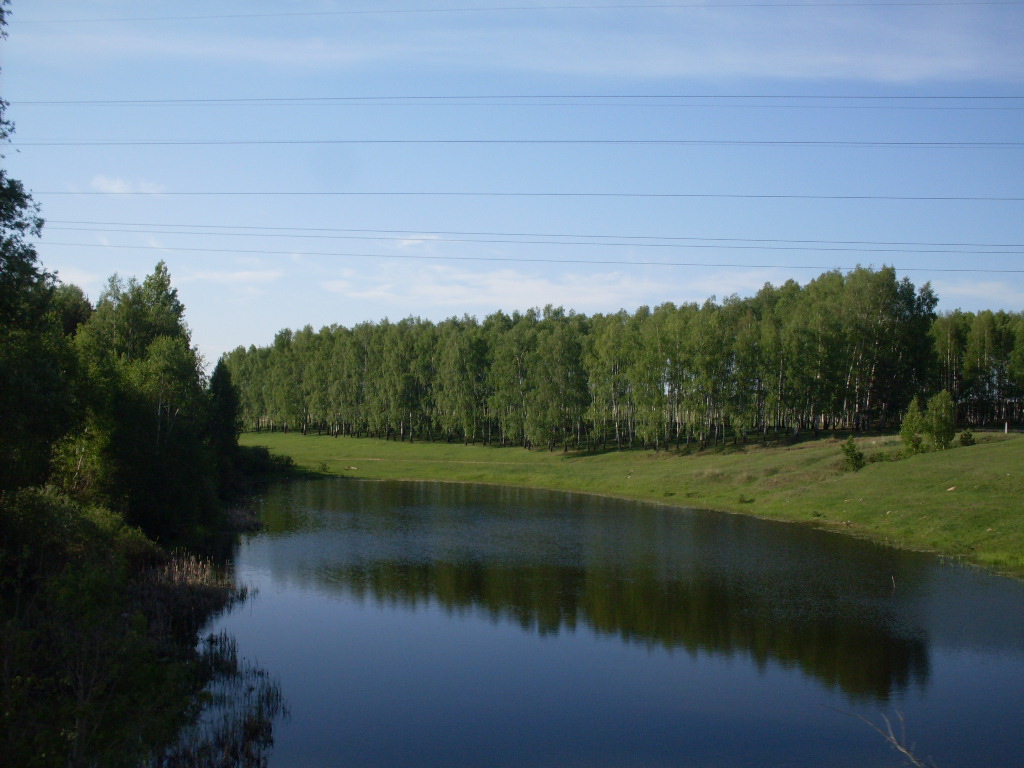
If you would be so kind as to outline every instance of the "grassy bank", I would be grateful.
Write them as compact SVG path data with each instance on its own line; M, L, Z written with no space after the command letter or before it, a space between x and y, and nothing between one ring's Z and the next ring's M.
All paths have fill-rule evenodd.
M301 469L369 479L409 479L489 483L585 492L692 507L715 509L832 528L901 547L934 551L1014 575L1024 576L1024 436L983 435L976 445L891 461L900 451L899 437L861 437L855 442L872 461L861 472L844 472L839 439L828 437L769 447L742 445L685 454L669 451L627 451L590 455L455 444L390 442L378 440L260 433L242 435L241 444L267 446L273 454L290 456Z

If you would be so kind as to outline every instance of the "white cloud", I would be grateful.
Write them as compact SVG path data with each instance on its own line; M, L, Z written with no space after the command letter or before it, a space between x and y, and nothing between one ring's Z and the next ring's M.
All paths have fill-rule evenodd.
M433 265L410 269L382 268L376 274L321 282L322 288L354 300L404 308L405 313L433 315L464 311L488 313L500 309L509 312L552 304L588 314L612 312L624 308L631 311L642 304L653 306L670 301L674 303L702 302L714 294L721 300L727 294L753 295L767 282L784 280L781 275L761 270L739 273L734 271L710 272L706 270L653 268L628 268L590 273L572 272L545 273L507 268L491 270L469 270L457 267Z
M236 270L211 270L190 272L181 278L180 283L210 283L227 288L231 293L248 298L253 298L266 295L266 286L282 279L285 273L279 269L238 269Z
M110 177L101 174L93 177L89 185L94 191L112 194L151 193L162 193L165 188L161 185L152 182L144 181L133 182L119 177Z
M968 311L1002 308L1011 311L1020 311L1024 306L1024 291L1020 284L1012 285L1006 282L990 280L979 280L975 281L959 279L955 281L939 280L932 281L933 288L940 300L940 310L946 311L958 308Z
M943 7L716 7L633 11L442 14L435 16L333 16L276 25L274 35L155 34L137 27L126 33L109 30L105 34L37 35L34 47L50 56L57 49L90 61L105 58L137 61L171 59L204 63L233 63L274 68L291 67L333 70L388 66L451 67L607 77L772 77L810 79L835 78L889 82L908 82L938 79L997 79L1018 82L1024 77L1024 48L1019 44L1024 24L1019 9L980 5Z
M782 8L767 10L724 8L664 13L661 24L595 30L593 34L565 36L541 29L518 47L501 46L496 49L505 66L600 76L667 77L764 77L810 79L837 78L886 82L903 82L936 79L965 79L1006 78L1019 81L1024 70L1024 52L1019 45L1020 22L1001 29L989 14L953 9L838 8L820 9Z
M333 293L344 294L350 294L352 291L352 283L346 280L321 281L321 286L326 290Z
M57 267L56 270L58 278L62 283L75 285L83 289L87 294L91 295L95 298L106 279L100 275L72 266L66 267Z
M238 270L236 271L208 271L194 272L183 278L182 282L200 281L205 282L211 282L222 285L231 286L247 286L255 284L264 284L274 282L280 279L284 273L279 270Z
M222 287L211 289L217 297L223 297L225 289L233 298L250 299L259 298L269 293L269 286L283 277L285 273L281 270L269 269L242 269L240 270L192 270L174 281L180 284L206 284Z

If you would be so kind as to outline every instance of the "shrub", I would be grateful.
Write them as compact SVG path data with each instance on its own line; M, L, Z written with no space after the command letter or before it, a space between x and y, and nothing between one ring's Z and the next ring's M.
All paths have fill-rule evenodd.
M906 453L911 455L921 452L923 445L921 433L924 425L924 418L920 406L919 400L916 395L912 400L907 412L904 416L901 424L900 437L904 444Z
M972 431L968 429L959 434L959 444L964 447L976 445L976 441Z
M850 436L841 448L844 459L844 465L847 470L854 471L858 471L864 467L866 463L865 454L856 445L853 436Z
M955 422L956 410L955 405L947 390L943 390L929 399L924 421L924 428L934 446L941 451L950 447L955 434Z

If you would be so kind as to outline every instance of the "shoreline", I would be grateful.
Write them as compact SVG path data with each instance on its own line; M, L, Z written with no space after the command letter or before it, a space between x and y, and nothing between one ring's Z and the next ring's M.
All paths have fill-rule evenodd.
M909 551L927 552L1018 579L1024 576L1024 437L987 434L976 445L893 460L897 438L880 434L856 439L865 452L885 453L856 473L841 470L840 437L828 435L789 445L766 447L752 445L685 454L670 450L656 453L637 449L593 454L563 453L507 447L420 442L406 443L374 439L262 432L243 434L242 445L264 445L273 453L290 457L297 468L310 474L368 480L428 481L508 486L577 493L800 524Z

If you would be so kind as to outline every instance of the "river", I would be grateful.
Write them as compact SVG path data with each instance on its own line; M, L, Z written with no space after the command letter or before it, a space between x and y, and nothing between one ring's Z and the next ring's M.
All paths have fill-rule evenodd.
M266 530L243 539L233 560L238 580L256 587L257 597L218 620L210 631L228 630L237 639L239 652L278 677L291 715L275 724L270 768L365 766L615 766L838 766L894 766L906 763L867 723L883 727L887 717L917 756L943 768L1024 766L1024 584L918 553L900 551L834 533L726 514L555 492L453 484L364 482L339 478L295 481L272 488L260 502Z

